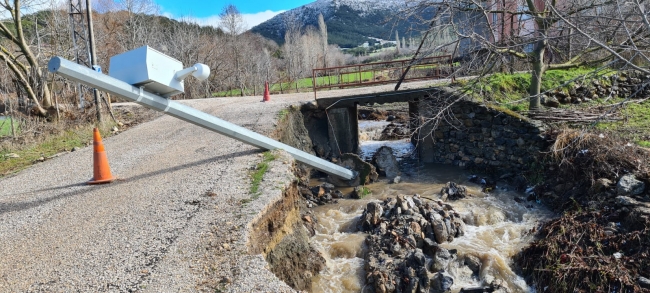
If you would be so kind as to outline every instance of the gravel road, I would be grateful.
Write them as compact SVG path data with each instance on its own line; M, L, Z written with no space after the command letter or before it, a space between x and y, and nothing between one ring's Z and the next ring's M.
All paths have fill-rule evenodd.
M90 186L85 184L92 176L92 146L66 154L36 165L15 175L0 180L0 292L221 292L269 292L292 291L289 287L268 271L262 255L247 255L246 244L249 225L264 208L281 197L281 187L291 182L291 159L285 154L274 162L264 181L262 197L242 206L242 200L250 199L248 170L261 160L259 149L168 116L164 116L104 140L113 174L120 179L108 185ZM276 113L287 105L312 100L313 93L272 96L271 102L261 103L261 97L223 98L185 101L191 106L257 132L268 134L273 130ZM354 94L360 90L348 89L338 94Z

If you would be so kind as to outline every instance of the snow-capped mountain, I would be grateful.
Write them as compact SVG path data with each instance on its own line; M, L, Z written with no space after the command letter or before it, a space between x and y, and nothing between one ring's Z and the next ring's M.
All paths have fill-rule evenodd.
M284 42L285 26L288 20L298 21L303 27L310 26L317 27L318 15L322 13L328 28L328 39L330 44L337 44L343 47L353 47L363 44L370 37L384 39L394 39L395 31L399 32L400 36L405 36L414 25L413 23L397 22L395 13L409 0L318 0L309 4L284 12L261 24L252 28L252 32L258 33L280 44Z

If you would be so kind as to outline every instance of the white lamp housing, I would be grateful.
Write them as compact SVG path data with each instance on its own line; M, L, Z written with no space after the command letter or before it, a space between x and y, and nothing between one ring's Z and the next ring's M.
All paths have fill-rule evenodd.
M189 68L183 69L183 64L179 61L156 50L147 46L145 46L111 57L109 75L134 86L139 87L148 92L165 97L169 97L184 92L184 85L183 81L187 76L192 75L198 79L203 80L207 79L210 73L210 69L207 65L198 63Z

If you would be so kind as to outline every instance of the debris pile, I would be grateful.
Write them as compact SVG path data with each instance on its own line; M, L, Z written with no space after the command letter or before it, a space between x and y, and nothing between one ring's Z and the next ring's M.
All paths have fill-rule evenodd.
M323 183L316 186L310 187L303 185L299 185L299 192L307 201L308 208L316 205L323 205L331 203L336 203L338 199L343 198L344 194L340 190L336 189L334 185L329 183Z
M451 206L442 202L425 199L416 194L413 196L399 195L395 198L389 198L381 202L369 202L357 224L357 228L370 234L366 240L368 248L365 266L367 282L373 292L448 292L454 282L453 277L447 273L452 265L460 267L478 276L481 265L481 260L474 256L458 257L455 250L448 250L438 245L463 236L465 232L465 225L460 216ZM495 280L493 284L486 284L483 292L506 292L504 288L497 286Z
M554 133L555 142L545 160L549 162L544 168L545 183L537 187L534 192L550 207L562 213L561 217L544 224L537 235L539 239L518 254L515 261L528 280L538 285L537 289L547 292L650 292L650 191L647 187L650 183L650 156L648 151L615 138L610 134L602 134L573 130L562 130Z

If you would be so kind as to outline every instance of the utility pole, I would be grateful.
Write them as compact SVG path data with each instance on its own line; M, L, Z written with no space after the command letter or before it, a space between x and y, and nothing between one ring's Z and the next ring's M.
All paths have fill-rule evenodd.
M71 27L76 63L82 65L86 66L99 72L100 68L97 64L93 29L91 0L85 0L86 10L82 5L82 0L69 0L70 8L70 27ZM97 116L97 123L101 123L102 119L101 108L101 102L99 92L93 88L93 92ZM84 93L87 88L78 83L79 99L79 106L82 111L85 107ZM84 18L84 13L86 14Z
M87 39L86 27L83 8L81 4L81 0L69 0L70 7L69 14L70 25L76 63L82 65L90 67L91 66L88 40ZM77 83L77 88L79 96L79 107L82 112L85 108L84 94L85 88L81 83Z
M92 15L91 0L86 0L87 15L87 19L89 40L89 45L91 61L91 68L96 71L101 71L97 64L95 47L94 38L93 26ZM96 108L97 122L99 124L102 122L101 105L99 94L97 89L93 88L94 99Z

